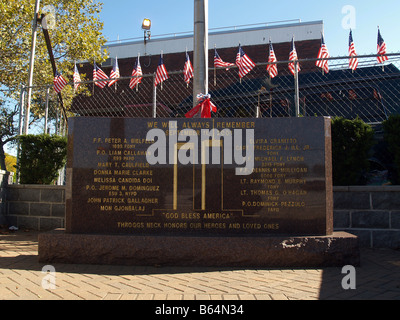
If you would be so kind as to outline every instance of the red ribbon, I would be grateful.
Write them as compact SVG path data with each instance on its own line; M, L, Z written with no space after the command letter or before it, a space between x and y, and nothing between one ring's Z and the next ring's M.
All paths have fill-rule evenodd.
M217 107L212 103L210 99L210 95L199 95L200 97L199 99L200 101L195 107L185 114L186 119L187 118L193 118L201 109L201 118L211 118L211 111L216 112L217 112Z

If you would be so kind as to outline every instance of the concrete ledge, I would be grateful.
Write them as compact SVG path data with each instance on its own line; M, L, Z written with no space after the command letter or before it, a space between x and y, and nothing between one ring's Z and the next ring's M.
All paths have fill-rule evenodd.
M39 262L44 263L101 264L148 266L160 265L165 266L196 266L219 267L302 267L309 267L313 268L350 265L358 266L360 262L358 237L345 232L336 232L330 236L274 237L188 237L111 235L67 234L64 229L58 229L51 232L39 234Z

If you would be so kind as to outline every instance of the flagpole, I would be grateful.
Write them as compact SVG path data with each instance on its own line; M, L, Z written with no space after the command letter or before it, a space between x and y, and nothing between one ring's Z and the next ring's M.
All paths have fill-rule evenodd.
M95 86L95 80L93 77L92 91L92 95L94 96ZM94 63L94 70L95 68L95 55L93 59Z
M38 16L40 4L40 0L36 0L35 7L34 17L32 27L32 37L30 57L29 71L27 91L27 103L25 115L24 132L26 134L28 133L29 121L31 101L32 86L33 80L34 62L35 58L35 54L37 34L37 28Z
M186 60L188 55L187 50L187 46L186 49L186 58L185 58ZM189 88L189 86L190 78L188 83L187 81L187 88ZM183 69L187 68L187 64L185 64L185 68ZM183 71L188 72L186 70Z
M193 106L194 108L197 104L196 96L201 93L206 94L208 93L208 0L194 0L194 69L193 92Z
M76 66L76 60L74 60L74 70L73 83L74 81L73 85L74 89L74 93L76 93L75 84L75 71L77 67Z
M153 87L153 118L156 118L157 116L157 87L155 84ZM155 83L156 79L156 73L154 73L153 78L153 83ZM162 83L161 84L162 86Z
M162 80L160 86L161 84L160 88L162 92L163 89L163 82ZM163 59L163 50L161 50L161 56Z
M216 67L214 62L214 86L216 86ZM214 46L214 51L215 49L214 53L216 50L216 43Z
M140 52L138 52L137 64L139 65L140 61L139 63L140 56ZM136 92L138 92L139 81L137 81L136 88Z
M295 105L296 117L298 117L300 116L299 99L299 90L298 73L298 60L296 60L294 61L295 71Z
M271 74L269 71L269 82L270 86L269 91L270 91L269 95L270 109L270 117L272 117L272 81Z
M240 54L240 49L238 54L239 56L238 64L239 62L239 65L241 60L239 59L241 59ZM239 79L240 85L242 83L242 79L239 74L240 81ZM239 43L239 49L241 46L240 41ZM240 69L239 67L239 71L240 73Z
M116 63L115 61L116 64L116 68L117 66L119 71L118 60L117 55L116 57ZM115 83L115 94L117 91L117 80Z
M272 88L270 88L270 98L269 96L270 104L270 118L272 118Z

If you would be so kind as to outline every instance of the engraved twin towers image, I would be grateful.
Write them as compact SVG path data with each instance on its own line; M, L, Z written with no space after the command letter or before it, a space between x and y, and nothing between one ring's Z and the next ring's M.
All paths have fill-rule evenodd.
M162 129L154 128L149 130L146 136L146 141L155 141L148 148L146 154L146 159L150 165L174 165L173 180L173 210L178 210L178 164L185 165L196 165L201 164L201 207L201 211L206 209L206 176L207 165L220 165L222 171L224 165L235 165L235 175L240 176L248 176L253 172L254 166L254 128L244 129L233 129L225 128L221 130L214 128L197 130L190 128L184 128L178 131L177 121L169 121L168 126L168 132Z

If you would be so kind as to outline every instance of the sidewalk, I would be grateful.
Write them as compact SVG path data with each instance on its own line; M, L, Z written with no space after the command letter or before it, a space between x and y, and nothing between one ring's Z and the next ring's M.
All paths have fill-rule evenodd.
M140 267L97 265L80 265L54 264L55 273L42 273L43 264L38 263L37 250L37 232L18 231L10 234L0 234L0 299L9 300L31 299L36 300L183 300L279 300L370 299L400 300L400 251L385 249L361 249L361 266L356 268L356 289L343 290L342 279L348 274L341 274L342 268L304 269L245 269L222 268ZM42 284L51 288L51 278L55 279L55 289L43 289Z

